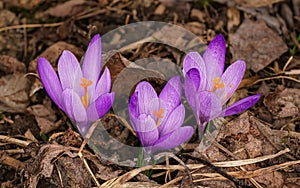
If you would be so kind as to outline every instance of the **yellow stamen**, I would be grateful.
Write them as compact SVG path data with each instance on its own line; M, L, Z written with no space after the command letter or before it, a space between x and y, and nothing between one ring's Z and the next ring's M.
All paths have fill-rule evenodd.
M217 77L213 80L214 86L210 91L213 92L217 90L217 89L224 88L225 87L225 83L223 82L219 83L220 81L220 77Z
M88 90L87 88L93 84L93 81L91 80L87 80L87 79L83 77L81 80L83 81L80 84L80 86L84 88L84 94L81 98L83 104L86 110L88 107L88 103L89 99Z
M160 119L164 117L163 115L164 111L164 109L162 108L160 108L159 111L154 110L153 114L155 114L153 115L157 117L156 126L158 127L160 123Z

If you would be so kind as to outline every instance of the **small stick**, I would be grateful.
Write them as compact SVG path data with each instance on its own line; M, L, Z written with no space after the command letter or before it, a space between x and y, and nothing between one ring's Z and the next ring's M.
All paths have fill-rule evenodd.
M2 140L6 142L11 143L25 147L29 145L31 142L32 141L25 141L14 138L8 137L10 136L0 135L0 140Z
M92 177L92 178L96 184L98 188L99 186L100 188L100 184L91 170L87 162L84 157L83 158L82 151L83 149L86 144L86 140L85 142L84 140L78 152L78 155L83 162L88 171Z
M20 161L12 157L8 156L6 152L2 151L0 151L0 162L1 162L7 165L12 167L17 170L19 170L24 168L24 164Z
M64 22L57 22L59 23L55 23L41 24L30 24L16 25L4 27L0 28L0 32L8 30L17 29L30 28L45 27L56 27L64 24Z

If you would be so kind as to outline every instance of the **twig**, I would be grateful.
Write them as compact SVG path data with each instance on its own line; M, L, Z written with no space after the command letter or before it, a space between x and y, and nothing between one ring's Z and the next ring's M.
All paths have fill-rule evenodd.
M64 24L64 22L58 22L56 23L40 24L30 24L16 25L4 27L0 28L0 32L2 32L8 30L18 29L31 28L46 27L56 27Z
M293 58L293 56L290 56L290 57L286 63L283 68L283 72L285 72L285 70L286 70L288 66L291 62Z
M239 160L240 158L235 155L230 151L226 148L217 142L215 141L214 140L213 144L220 149L235 159ZM250 181L258 188L262 188L262 187L257 181L252 178L250 178ZM243 167L241 166L239 167L242 171L246 171L247 170Z
M12 157L8 156L6 152L2 151L0 151L0 162L1 162L17 170L23 169L24 168L24 164L20 161Z
M84 157L83 158L82 151L83 149L86 144L86 143L84 140L78 152L78 155L83 162L88 171L92 177L92 179L93 179L97 186L98 187L100 187L100 184L91 170L87 162Z
M62 180L62 176L59 168L58 167L57 163L55 163L55 166L57 170L60 182L62 188L64 188L64 185Z
M6 142L14 144L25 147L29 145L29 144L33 142L29 141L25 141L14 138L8 137L10 136L0 135L0 140L2 140Z
M244 184L246 183L242 181L237 179L234 177L230 175L226 172L220 168L207 161L200 158L194 157L188 154L182 154L182 156L184 156L188 158L199 162L205 165L221 175L229 180L231 180L238 188L238 186L242 186L244 188L251 188L254 186L250 186L246 184Z
M270 80L277 79L288 79L294 81L298 83L300 83L300 80L296 79L292 77L284 76L275 76L273 77L269 77L261 79L256 80L253 84L254 85L262 81Z

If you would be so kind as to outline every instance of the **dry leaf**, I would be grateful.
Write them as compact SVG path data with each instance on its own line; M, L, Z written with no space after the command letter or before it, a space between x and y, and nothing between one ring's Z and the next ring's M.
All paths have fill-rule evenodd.
M61 125L59 123L55 123L56 119L56 117L55 113L51 108L47 108L47 106L38 104L28 107L27 109L29 112L30 113L34 115L38 125L42 133L48 133L51 131L56 129L56 128Z
M282 88L282 86L279 86L276 91L277 92L271 93L264 98L264 103L265 105L268 109L274 116L274 118L282 118L291 117L299 115L300 107L300 89L292 88Z
M265 22L259 20L254 22L249 20L245 20L235 33L230 35L231 51L234 60L240 59L245 60L247 64L253 71L257 72L261 70L267 66L273 61L281 56L285 52L289 49L288 48L283 40L272 30L266 26Z
M83 10L85 8L79 6L83 4L87 1L83 0L70 0L64 3L60 4L57 5L57 6L49 8L49 9L42 13L36 15L37 18L39 18L43 17L47 15L50 15L56 17L63 17L75 15L77 13Z
M0 58L0 70L6 73L6 74L17 73L25 73L26 70L25 65L25 64L19 61L15 58L5 55L1 55Z
M14 74L10 75L4 76L0 78L0 111L12 112L14 113L21 112L25 112L26 110L27 105L29 101L28 94L26 91L28 88L29 84L27 78L25 78L23 74Z
M46 49L40 56L45 58L51 63L53 67L56 67L56 63L63 50L68 50L75 54L75 56L82 58L80 57L82 57L84 53L82 49L75 46L76 45L70 44L62 41L58 41L60 42L55 43ZM31 61L28 69L29 72L33 72L37 73L37 58L32 61Z
M234 0L234 2L241 6L248 7L256 7L271 6L273 4L284 1L282 0Z
M199 10L199 9L194 8L194 9L191 10L191 14L190 17L193 18L197 18L199 22L200 21L202 23L206 22L205 21L205 13L204 12Z
M42 0L4 0L4 4L5 2L6 6L11 7L15 7L13 6L20 7L28 9L31 9L37 6L44 1Z
M228 7L227 11L227 15L228 19L227 26L228 31L230 31L235 27L237 27L240 23L240 11L236 8L232 7Z
M161 4L155 9L154 14L157 15L163 15L166 9L166 7L162 4Z
M8 10L3 9L5 10L0 10L0 27L3 27L16 24L18 23L18 19L17 21L15 13L12 12Z
M48 144L43 146L38 150L37 156L33 156L30 160L26 161L25 171L28 175L28 180L24 183L29 187L35 188L39 184L39 179L50 178L51 176L51 185L57 187L61 187L61 181L68 184L71 187L91 187L91 178L80 158L74 158L77 157L77 151L74 151L74 148L70 147L66 147L61 145ZM52 170L57 169L61 173L59 177L58 175Z

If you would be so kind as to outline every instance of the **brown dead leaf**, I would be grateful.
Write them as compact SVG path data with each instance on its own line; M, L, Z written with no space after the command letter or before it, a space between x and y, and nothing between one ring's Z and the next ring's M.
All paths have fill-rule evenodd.
M46 49L40 56L40 57L44 57L51 63L53 67L56 67L56 63L63 50L68 50L75 54L75 56L82 58L80 57L82 57L84 53L82 49L75 46L76 45L70 44L62 41L58 41L60 42L55 43ZM39 58L37 58L30 62L29 67L29 72L32 72L37 73L37 59Z
M202 23L206 22L205 21L205 15L204 11L199 11L201 10L195 8L191 10L191 12L190 17L193 18L197 18L198 21Z
M267 27L264 21L256 21L254 22L246 19L234 34L230 34L231 52L233 56L233 60L241 59L246 61L248 66L254 71L257 72L261 70L267 66L273 61L279 57L288 50L288 48L285 43L274 31Z
M154 14L157 15L163 15L166 9L166 7L162 4L161 4L155 9Z
M273 188L279 188L283 187L284 183L284 179L283 174L277 171L273 171L273 172L268 173L264 173L263 175L253 178L261 185L264 185L264 187Z
M0 58L0 70L6 73L6 74L17 73L25 73L26 70L25 65L25 64L19 61L15 58L5 55L1 55Z
M30 113L34 115L38 125L42 133L48 133L53 130L54 130L60 125L59 123L55 123L56 119L56 116L54 111L46 106L44 105L39 104L28 107L27 109L29 112Z
M273 145L280 148L282 143L282 135L275 134L270 127L264 124L250 113L249 112L245 112L222 127L216 139L217 143L218 142L234 154L234 158L243 159L256 157L266 155L272 154L278 150ZM220 150L218 146L213 144L203 152L200 152L196 149L193 155L199 156L203 156L207 158L211 161L221 161L228 160L228 155L224 155L223 151ZM264 138L268 136L268 140ZM268 142L269 139L272 143Z
M38 105L34 105L27 108L28 112L34 115L39 117L43 117L51 121L55 121L56 120L56 116L54 111L50 108L49 107L49 106L42 105L40 104L36 104Z
M36 18L40 18L46 16L46 15L50 15L56 17L61 17L72 16L78 13L85 9L84 8L83 6L79 6L87 2L84 0L70 0L66 2L65 3L59 4L57 6L49 8L49 9L41 13L36 15Z
M39 5L39 4L43 2L43 0L4 0L4 2L6 5L6 6L10 7L17 6L15 7L20 7L28 9L31 9Z
M232 7L228 7L227 12L228 21L227 24L227 30L230 31L231 31L240 24L240 11L236 8Z
M26 162L24 170L28 174L26 184L30 187L35 188L38 184L40 179L51 178L51 185L58 187L62 185L60 183L62 179L64 184L68 184L71 187L91 187L91 178L85 167L80 159L74 157L78 157L77 152L79 151L74 151L74 148L62 146L62 145L47 144L40 147L36 156L32 156L32 158ZM56 162L56 169L61 173L61 177L54 172Z
M250 0L252 1L246 0L234 0L234 2L241 6L248 7L256 7L271 6L273 4L284 1L282 0Z
M299 115L300 107L300 90L296 88L283 88L283 86L279 86L276 90L275 92L271 93L264 98L264 103L268 110L273 114L275 119L280 118L293 117Z
M29 86L28 83L29 85L27 78L25 78L23 74L14 74L10 75L4 76L0 78L0 111L13 112L13 113L20 112L25 112L26 110L27 105L29 101L27 90Z
M175 0L159 0L161 3L167 7L175 9L180 11L189 12L191 7L191 6L188 2L192 0L183 0L179 1Z
M3 27L11 25L18 24L18 21L15 14L12 12L8 10L2 9L4 10L0 10L0 27Z

